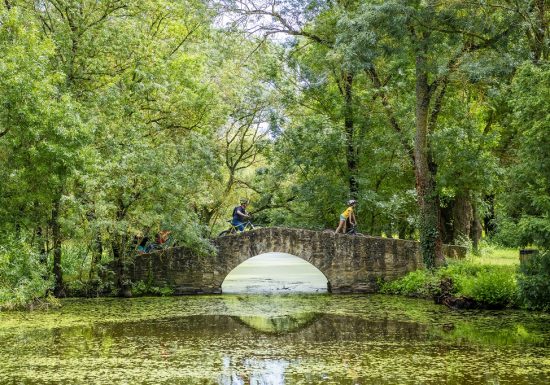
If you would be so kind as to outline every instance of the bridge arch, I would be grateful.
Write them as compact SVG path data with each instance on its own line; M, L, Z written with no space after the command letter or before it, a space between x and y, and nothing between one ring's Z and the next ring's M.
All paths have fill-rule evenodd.
M267 251L261 251L257 254L253 255L252 256L253 252L246 255L241 255L240 257L232 258L230 259L226 269L223 270L228 274L236 268L241 265L245 262L257 257L267 254L274 253L288 254L300 259L310 264L319 270L326 278L326 274L321 270L321 266L315 264L316 261L311 261L306 257L287 251L289 249L283 248L274 248Z
M244 262L256 256L269 253L283 253L295 256L309 263L321 272L327 279L328 291L331 291L330 269L328 264L324 262L322 258L314 258L322 250L314 250L313 243L317 247L321 246L324 252L331 251L326 248L334 242L326 240L326 236L330 234L313 231L281 228L263 228L252 231L218 238L212 241L218 250L218 262L221 284L229 273ZM316 239L321 234L325 236ZM320 245L319 240L323 240Z

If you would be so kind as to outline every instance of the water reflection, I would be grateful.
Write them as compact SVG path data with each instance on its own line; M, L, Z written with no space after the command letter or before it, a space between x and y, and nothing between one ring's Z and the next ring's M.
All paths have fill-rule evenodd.
M292 316L290 315L278 317L248 316L244 316L238 317L245 325L261 332L278 334L291 332L299 329L314 321L317 315L314 313L302 313Z
M170 298L144 298L121 302L117 300L66 301L63 310L51 312L0 314L0 383L29 384L149 384L226 385L375 384L468 385L505 383L517 385L546 385L550 369L550 315L518 312L453 312L428 302L380 296L331 296L327 295L293 296L223 296Z
M246 359L241 362L234 363L231 357L227 356L223 358L223 372L220 377L218 385L242 385L246 384L255 385L285 385L285 372L289 365L289 362L285 360L278 360L268 359L264 360L252 359Z
M247 295L245 296L224 296L224 302L229 313L234 314L242 314L237 317L243 324L260 332L281 334L295 331L305 327L317 317L324 312L330 297L324 295L320 296L280 295L271 295L267 296L253 295Z

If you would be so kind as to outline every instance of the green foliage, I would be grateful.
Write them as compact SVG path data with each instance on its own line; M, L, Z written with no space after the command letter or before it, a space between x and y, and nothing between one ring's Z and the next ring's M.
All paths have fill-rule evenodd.
M545 251L532 255L523 263L520 266L517 278L521 298L527 307L533 309L537 309L550 311L550 251Z
M172 288L166 286L162 287L153 286L146 282L142 281L132 283L132 295L135 296L153 295L156 296L168 296L173 295L174 291Z
M498 232L491 237L491 242L500 245L504 247L516 247L522 244L521 235L518 230L518 227L514 220L508 217L503 217L498 220Z
M439 270L437 274L442 278L451 278L454 285L456 295L472 299L486 306L495 307L508 307L517 305L518 288L515 278L515 270L514 266L485 265L466 260L451 263L446 267Z
M385 293L427 297L435 296L440 294L440 282L444 279L450 279L453 283L453 289L452 296L470 298L483 306L490 307L513 307L518 305L518 287L515 277L515 270L513 266L503 266L483 265L469 261L457 261L435 271L425 270L418 270L410 273L402 278L382 285L381 291Z
M459 294L465 297L471 298L478 302L491 307L509 307L517 304L518 289L514 273L509 269L502 269L494 267L488 269L481 269L473 275L459 276L455 276Z
M380 290L383 293L411 296L432 297L437 289L437 278L430 270L418 270L410 273L400 279L382 283Z
M550 117L548 113L550 109L550 67L547 63L539 67L526 62L519 70L512 85L512 90L509 101L512 111L512 125L516 131L515 143L517 148L515 161L507 174L506 190L503 194L502 209L502 214L499 220L499 232L498 239L503 243L510 241L522 246L533 244L546 249L550 249L550 193L547 188L550 184L550 136L547 131L550 126Z
M279 182L282 178L286 182L278 186L289 190L285 195L293 197L291 208L297 215L286 216L281 222L288 226L315 227L331 227L337 224L337 217L334 213L342 210L346 199L346 187L344 176L337 171L343 167L342 158L338 156L343 139L340 131L326 118L312 116L301 119L276 140L273 153L269 156L273 166L269 173L262 175L265 183L271 183L266 178L276 178Z
M7 166L0 168L0 234L12 234L17 231L35 240L29 247L49 253L50 270L54 248L61 249L61 272L78 292L89 285L88 278L97 279L94 269L104 259L126 259L133 248L129 247L134 234L153 236L161 229L169 229L179 245L189 247L206 255L213 250L205 239L206 223L199 223L197 212L204 195L208 194L221 169L216 146L214 125L228 116L216 117L216 97L226 89L227 82L215 82L220 88L212 87L207 78L215 75L217 68L209 65L209 54L219 48L209 40L210 15L202 2L140 1L117 2L109 0L101 3L64 1L58 2L45 1L38 7L1 6L0 44L3 53L0 62L0 143L0 161Z
M11 238L4 238L0 247L0 310L4 309L27 308L34 305L51 301L45 294L53 288L53 282L47 271L45 263L40 260L40 255L33 250L25 240L18 240Z

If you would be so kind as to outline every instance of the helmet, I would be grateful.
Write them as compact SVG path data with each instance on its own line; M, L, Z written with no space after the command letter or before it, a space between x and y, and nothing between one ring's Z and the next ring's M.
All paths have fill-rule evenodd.
M241 206L243 204L248 204L249 202L249 200L245 198L241 198L240 201Z
M353 200L348 200L347 203L347 205L352 205L357 203L357 201L352 199Z

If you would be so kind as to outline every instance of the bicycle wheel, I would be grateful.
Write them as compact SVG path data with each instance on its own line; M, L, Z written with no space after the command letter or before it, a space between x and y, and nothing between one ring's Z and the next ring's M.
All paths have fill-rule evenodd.
M221 236L219 237L229 235L232 233L231 229L228 229L223 231L217 236Z

